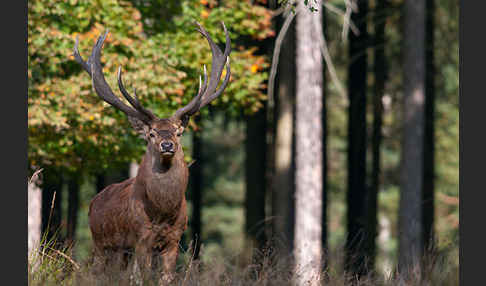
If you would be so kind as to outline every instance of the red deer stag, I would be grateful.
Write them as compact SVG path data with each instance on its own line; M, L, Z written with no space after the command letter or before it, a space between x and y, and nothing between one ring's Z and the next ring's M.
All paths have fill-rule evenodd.
M105 266L115 257L126 261L127 253L134 253L137 264L143 269L150 269L160 261L164 275L170 275L174 272L180 238L187 226L186 204L185 193L188 181L188 168L185 162L180 140L182 134L189 121L190 117L220 95L226 87L230 78L229 56L230 52L230 39L224 23L222 23L226 38L224 54L200 24L196 22L198 31L207 39L212 53L212 64L209 83L204 67L204 81L199 80L199 90L196 96L185 106L179 109L170 118L159 118L140 104L135 93L133 97L125 90L122 80L121 67L118 71L118 85L121 93L132 107L125 104L114 94L104 77L100 60L102 47L108 32L98 38L87 61L83 60L78 51L78 38L74 48L74 58L91 77L94 89L99 97L126 114L133 128L142 135L147 142L146 152L142 160L136 177L108 186L92 199L89 210L89 224L95 248L94 252L96 260L100 259ZM225 64L227 69L225 77L218 90L217 88Z

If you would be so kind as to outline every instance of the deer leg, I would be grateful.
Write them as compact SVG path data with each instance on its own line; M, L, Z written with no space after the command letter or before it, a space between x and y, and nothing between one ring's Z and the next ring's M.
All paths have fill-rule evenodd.
M110 264L110 251L106 249L105 249L101 246L95 244L93 255L93 262L92 273L96 276L101 275L106 273Z
M110 266L109 264L110 269L111 269L116 272L123 270L124 270L125 266L124 260L124 253L122 249L118 249L112 253L109 259L110 259Z
M135 279L139 281L143 280L148 279L151 273L152 263L152 254L153 236L150 231L146 231L138 240L137 244L135 248L134 271L134 275Z
M150 275L151 261L150 253L147 251L147 247L143 246L144 245L139 245L135 250L135 255L133 263L133 269L132 273L134 273L130 276L131 284L134 285L142 285L146 282Z
M152 262L151 255L148 248L144 245L140 245L136 248L135 252L134 267L134 271L135 277L142 279L147 279L150 274L151 266Z
M97 276L102 274L105 272L105 268L107 260L105 256L98 254L94 254L93 259L93 266L91 267L92 273L93 275Z
M162 255L162 269L163 271L161 279L163 282L168 283L172 281L175 277L174 276L175 274L176 262L179 250L178 247L178 243L174 243L169 245L168 244L166 252Z

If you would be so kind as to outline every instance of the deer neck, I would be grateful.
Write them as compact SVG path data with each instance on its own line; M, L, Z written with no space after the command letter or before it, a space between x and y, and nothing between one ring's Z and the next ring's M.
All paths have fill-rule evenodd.
M156 155L148 149L142 161L135 183L138 187L134 191L143 197L146 202L147 211L151 213L155 216L164 215L165 212L170 213L175 209L180 207L187 186L188 176L188 170L184 159L184 155L181 147L170 160L161 158L158 154Z

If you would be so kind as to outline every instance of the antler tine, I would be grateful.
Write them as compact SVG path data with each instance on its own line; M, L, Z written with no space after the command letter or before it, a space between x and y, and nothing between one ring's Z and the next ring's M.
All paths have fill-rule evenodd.
M204 93L207 89L207 85L208 81L207 72L206 65L203 65L204 76L204 80L202 88L200 90L201 93Z
M116 96L114 94L104 77L100 61L102 47L104 42L105 41L109 31L108 30L98 38L96 43L93 47L92 52L87 61L84 61L78 50L78 37L76 41L73 54L77 62L80 63L84 70L89 73L92 79L93 86L98 96L111 105L125 113L126 115L137 118L147 123L151 121L152 118L146 114L140 112L130 107L124 103Z
M79 42L79 38L80 37L76 36L75 42L73 55L75 59L91 77L91 69L88 63L84 61L79 52L78 47Z
M201 86L201 77L199 80L199 85L198 94L185 106L177 110L173 116L175 118L182 120L184 126L185 125L186 126L188 122L189 117L196 113L200 108L202 97L207 88L208 77L207 76L206 66L204 65L203 69L204 71L204 80Z
M229 81L231 69L230 71L229 55L231 51L231 41L227 30L223 21L221 23L225 33L226 42L224 54L220 49L214 42L208 33L200 23L196 22L197 28L196 28L207 40L210 46L212 54L212 64L210 76L210 80L209 85L203 96L202 102L200 108L204 107L206 105L220 95L226 87ZM219 89L216 91L225 63L226 65L226 73L225 78L222 83Z
M230 73L229 54L231 51L231 44L228 32L223 21L222 25L225 32L226 44L224 54L214 42L207 31L197 22L195 22L198 27L197 29L207 40L210 46L212 54L212 66L210 76L209 85L207 75L206 67L204 64L204 82L202 86L200 84L197 96L192 99L186 106L177 110L173 117L182 120L183 125L186 126L189 120L189 117L195 113L201 108L206 105L220 95L227 85L230 78ZM216 91L223 68L226 63L227 72L224 80L219 89Z
M120 90L122 94L133 107L140 112L153 119L157 117L149 110L143 107L138 100L136 95L136 91L134 88L134 95L133 97L128 93L123 84L122 77L122 70L121 65L118 70L117 77L118 85Z

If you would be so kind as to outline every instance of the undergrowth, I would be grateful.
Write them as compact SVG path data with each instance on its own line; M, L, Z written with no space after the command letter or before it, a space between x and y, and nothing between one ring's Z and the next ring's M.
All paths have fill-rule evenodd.
M271 251L261 251L255 250L250 255L243 253L230 258L205 261L194 260L192 250L180 251L180 261L173 279L170 283L162 282L160 272L155 270L141 282L134 278L133 264L126 269L114 268L106 271L102 274L96 274L92 261L78 262L73 259L71 247L57 247L54 239L47 241L44 237L40 246L32 252L29 258L28 273L29 285L164 285L286 285L290 285L295 277L295 272L292 267L290 257L282 257ZM371 273L359 279L346 274L343 270L336 267L328 269L321 274L321 280L316 284L325 285L367 285L387 286L392 285L459 285L459 272L458 265L452 262L456 253L452 251L444 251L429 256L421 278L413 273L406 275L399 275L395 272L388 275L376 273ZM338 260L343 259L338 257L331 257L330 259ZM335 260L333 264L341 263Z

